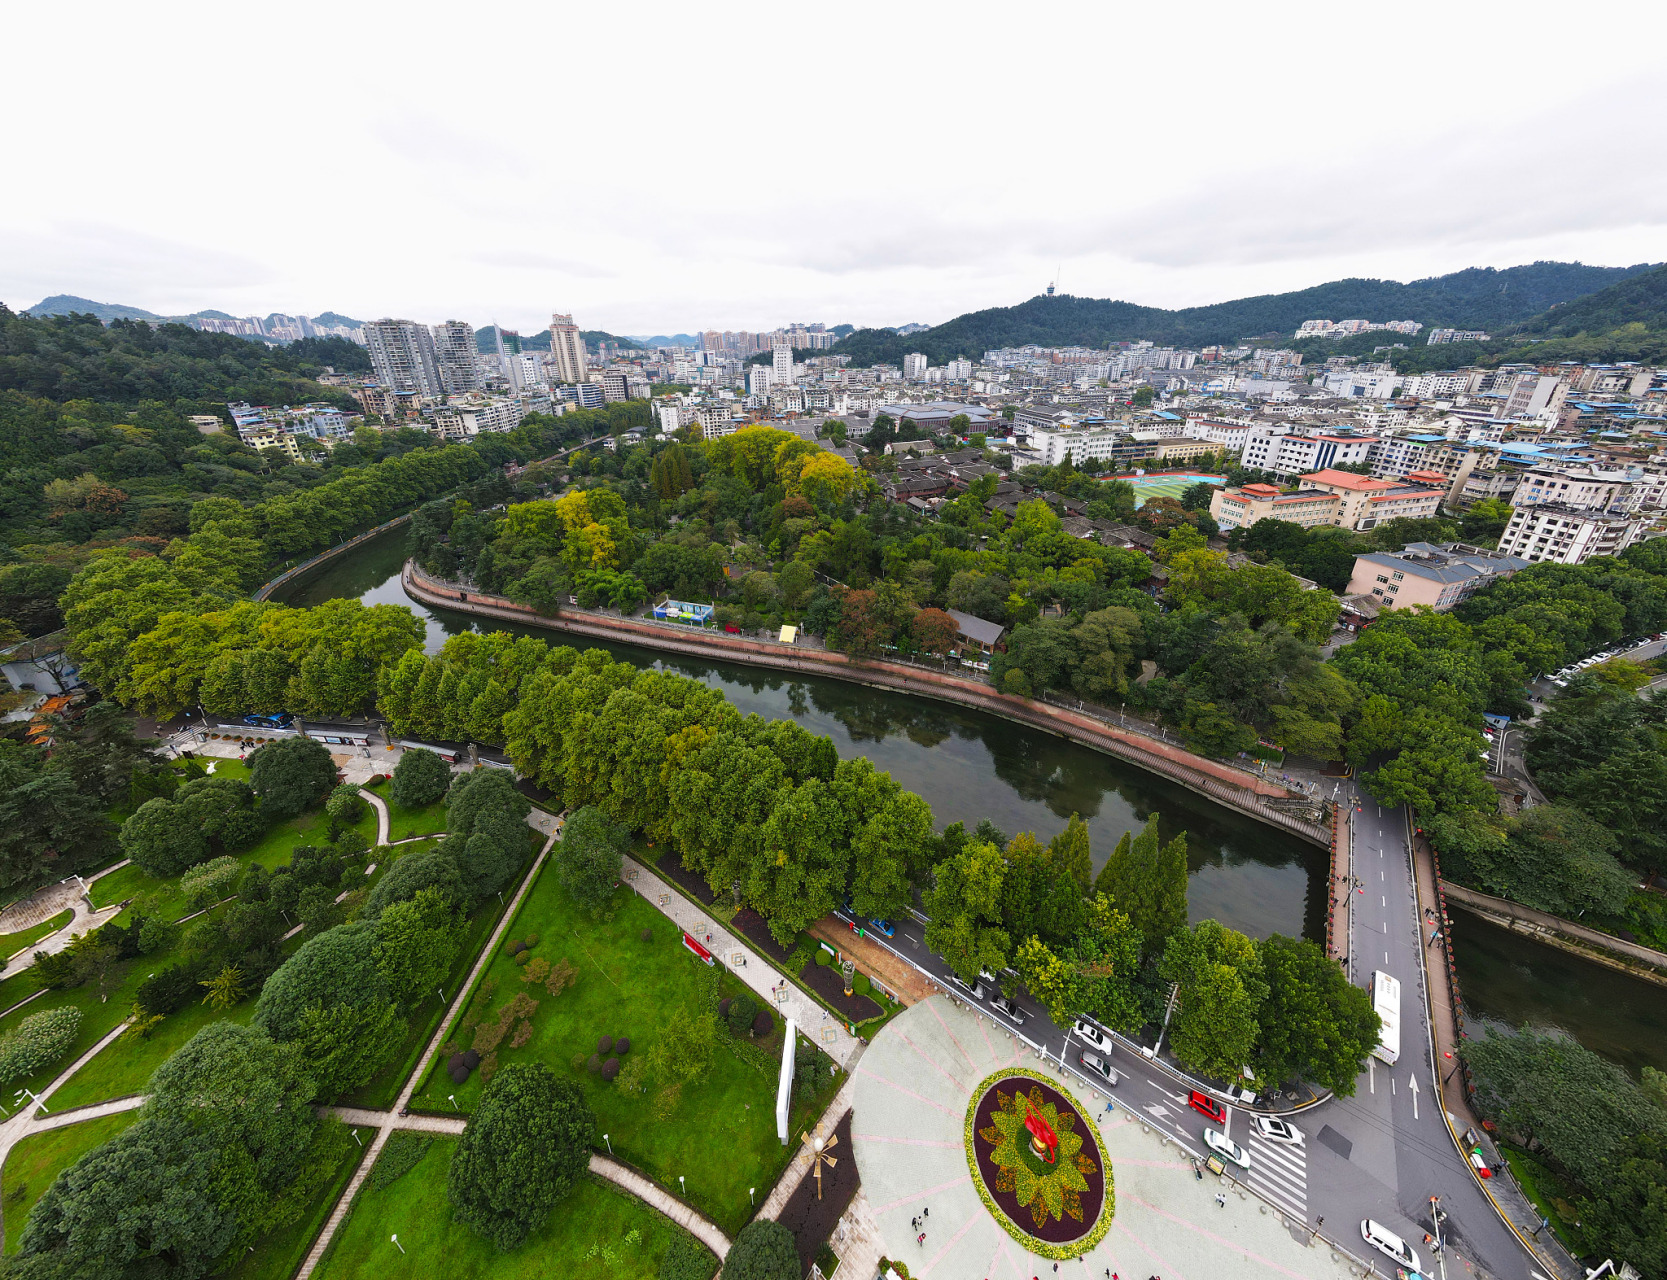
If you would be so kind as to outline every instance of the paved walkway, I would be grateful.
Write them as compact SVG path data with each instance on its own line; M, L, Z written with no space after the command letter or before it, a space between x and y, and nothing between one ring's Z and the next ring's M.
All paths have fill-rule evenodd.
M362 789L360 793L377 814L377 833L374 844L379 846L390 844L390 813L386 802L378 795L367 789Z
M810 1174L812 1162L810 1150L802 1140L802 1132L789 1134L789 1141L797 1146L796 1154L757 1214L761 1218L776 1220L803 1179ZM845 1082L819 1120L831 1134L853 1105L855 1075L848 1075Z
M1108 1115L1104 1098L1060 1077L992 1020L970 1013L945 997L932 997L895 1018L875 1039L856 1071L853 1142L870 1219L888 1257L904 1259L916 1280L1021 1280L1053 1275L1053 1263L1027 1251L1004 1230L978 1198L964 1147L964 1120L977 1082L1003 1067L1024 1066L1048 1074L1054 1087L1073 1097L1084 1117L1094 1117L1115 1178L1115 1216L1109 1235L1082 1259L1059 1263L1061 1275L1099 1277L1109 1270L1135 1277L1232 1277L1236 1280L1341 1280L1352 1273L1349 1254L1287 1218L1229 1178L1195 1178L1190 1158L1152 1126L1122 1107ZM910 1221L924 1213L924 1244ZM1364 1273L1364 1262L1354 1261L1354 1275Z
M797 1029L848 1071L862 1051L862 1043L849 1034L842 1023L796 985L786 980L738 934L722 926L677 890L634 859L624 859L625 881L660 911L703 944L736 975L782 1015L795 1021Z

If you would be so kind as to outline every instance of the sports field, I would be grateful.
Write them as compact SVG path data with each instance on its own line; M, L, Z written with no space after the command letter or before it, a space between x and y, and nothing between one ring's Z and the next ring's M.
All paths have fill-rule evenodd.
M1221 485L1225 483L1225 476L1186 472L1182 473L1166 473L1116 477L1130 484L1135 489L1137 507L1154 497L1167 497L1178 501L1187 488L1199 482Z

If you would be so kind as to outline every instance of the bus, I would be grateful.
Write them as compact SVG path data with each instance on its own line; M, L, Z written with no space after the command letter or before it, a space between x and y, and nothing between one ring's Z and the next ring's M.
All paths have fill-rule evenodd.
M1397 1063L1400 1051L1400 982L1382 971L1373 971L1370 988L1373 1006L1381 1021L1380 1042L1372 1051L1373 1056L1389 1064Z

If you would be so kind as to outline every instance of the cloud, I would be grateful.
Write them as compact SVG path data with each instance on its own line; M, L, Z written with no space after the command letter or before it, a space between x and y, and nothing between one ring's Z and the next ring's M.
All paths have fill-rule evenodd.
M507 268L512 270L550 272L590 279L617 279L620 273L610 266L515 249L504 249L479 252L469 255L468 260L487 266Z

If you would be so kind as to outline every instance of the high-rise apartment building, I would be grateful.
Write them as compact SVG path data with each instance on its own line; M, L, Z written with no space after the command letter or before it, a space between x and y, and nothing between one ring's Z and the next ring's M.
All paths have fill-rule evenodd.
M771 368L759 365L753 365L747 367L746 388L750 395L759 396L768 396L774 381L774 374Z
M585 382L588 377L585 344L570 314L554 313L550 327L551 347L555 376L560 382L576 384Z
M903 375L905 379L911 380L924 377L928 362L926 355L919 353L906 354L903 363Z
M784 386L793 382L793 349L789 344L777 342L772 346L772 386Z
M442 387L447 396L479 390L475 331L466 321L449 320L432 328L434 350Z
M394 392L432 396L444 394L435 353L433 335L426 326L412 321L386 318L365 324L364 329L376 379Z

